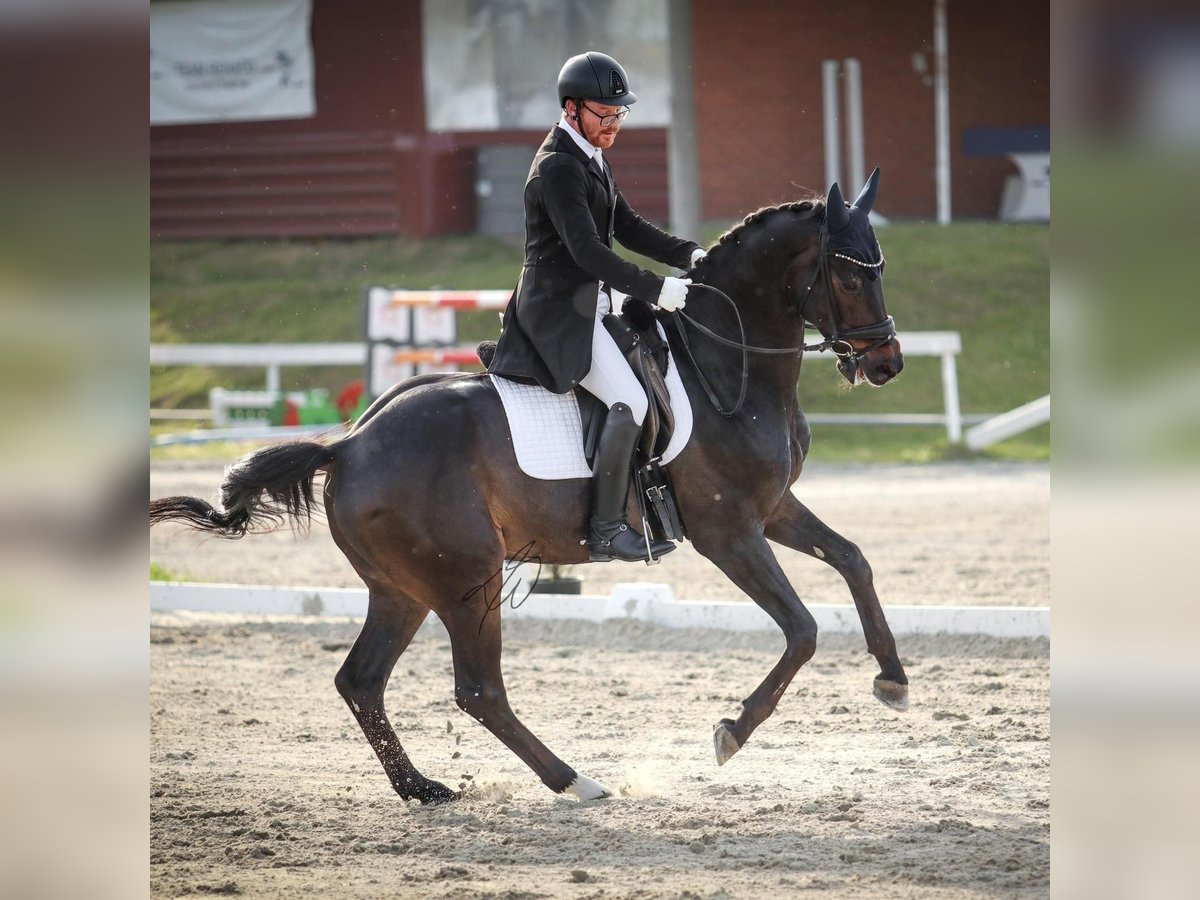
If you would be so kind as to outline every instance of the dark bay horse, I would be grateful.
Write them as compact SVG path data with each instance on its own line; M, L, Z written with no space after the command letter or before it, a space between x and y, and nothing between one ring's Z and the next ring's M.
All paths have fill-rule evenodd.
M151 501L150 524L174 520L229 539L280 526L289 516L305 524L311 512L315 474L325 472L324 506L331 535L370 590L364 625L335 681L400 797L429 803L453 799L455 792L417 772L383 711L384 691L391 671L431 609L444 623L452 644L456 702L523 760L551 790L591 800L610 792L557 758L513 713L501 675L501 618L498 606L504 562L517 554L546 563L573 564L587 561L588 481L531 479L518 468L502 404L487 374L425 374L399 383L378 399L344 437L329 442L295 441L253 452L226 470L220 510L197 498L171 497ZM672 353L695 409L692 439L669 467L682 516L692 544L774 619L787 640L783 654L733 719L721 719L714 732L717 761L723 765L772 713L795 675L815 652L817 625L776 562L769 540L820 559L844 576L861 618L868 650L880 663L873 694L894 710L908 708L907 679L873 585L871 568L856 545L829 529L792 494L812 437L796 396L806 321L820 331L848 382L883 385L904 365L892 322L883 305L881 252L867 217L879 175L877 169L853 206L847 206L835 184L826 202L804 201L760 210L721 237L690 277L717 290L690 289L685 320L671 323L685 332L692 359L682 354L680 333L671 334ZM731 405L745 383L744 401L736 412L719 411L706 400L702 377L718 400ZM704 329L757 350L745 351L704 334Z

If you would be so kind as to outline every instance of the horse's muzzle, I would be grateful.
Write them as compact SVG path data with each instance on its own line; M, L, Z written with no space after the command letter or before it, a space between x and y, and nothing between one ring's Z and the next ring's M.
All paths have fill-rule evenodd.
M839 359L838 368L842 375L852 384L857 384L863 380L874 386L882 386L900 374L904 364L899 341L894 338L882 346L868 352L856 360L845 358Z

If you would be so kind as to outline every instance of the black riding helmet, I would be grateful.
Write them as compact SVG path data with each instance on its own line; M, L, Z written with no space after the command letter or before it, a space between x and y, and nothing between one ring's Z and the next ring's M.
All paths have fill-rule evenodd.
M637 101L637 96L628 90L628 80L624 69L615 59L601 52L591 51L569 58L558 75L558 95L560 99L560 107L565 108L566 99L583 99L614 106L628 106Z

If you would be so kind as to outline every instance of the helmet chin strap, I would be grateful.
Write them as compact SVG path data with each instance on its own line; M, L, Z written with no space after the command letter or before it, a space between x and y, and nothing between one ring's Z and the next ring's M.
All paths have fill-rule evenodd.
M582 106L582 98L568 98L574 101L575 107L575 112L570 117L575 123L577 132L587 143L593 143L587 135L580 116L580 110Z

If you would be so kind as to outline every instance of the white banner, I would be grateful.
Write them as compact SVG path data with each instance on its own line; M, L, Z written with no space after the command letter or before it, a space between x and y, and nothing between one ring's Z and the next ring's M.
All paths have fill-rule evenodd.
M150 4L150 124L167 124L304 118L314 116L313 63L310 35L311 0L192 0Z
M423 61L427 127L432 131L519 129L548 129L561 115L556 90L557 74L567 58L590 49L603 50L623 64L629 78L629 88L638 98L623 128L664 127L670 120L667 5L664 0L422 0Z

